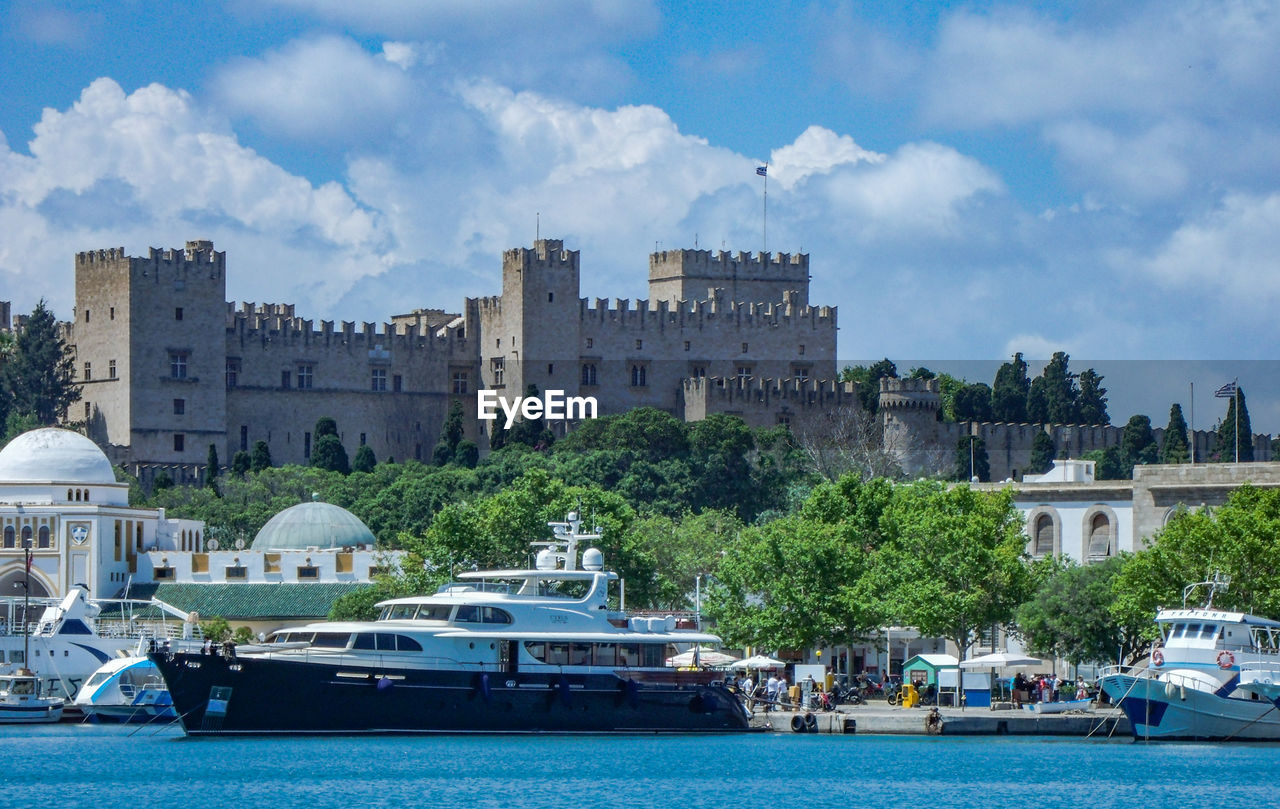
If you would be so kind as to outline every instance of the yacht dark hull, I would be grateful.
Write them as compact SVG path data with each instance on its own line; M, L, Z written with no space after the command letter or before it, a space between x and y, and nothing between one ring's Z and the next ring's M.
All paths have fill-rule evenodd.
M188 734L467 733L735 732L748 730L748 717L736 695L697 672L606 672L586 674L472 672L392 668L247 657L228 659L218 655L154 653L150 656L167 683L174 707Z

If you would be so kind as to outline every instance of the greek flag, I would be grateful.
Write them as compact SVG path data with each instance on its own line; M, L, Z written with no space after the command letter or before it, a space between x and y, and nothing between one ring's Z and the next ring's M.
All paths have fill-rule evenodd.
M757 175L762 176L767 176L767 165L757 167L756 171Z
M1221 386L1214 394L1216 398L1230 398L1236 395L1238 387L1236 382L1234 381Z

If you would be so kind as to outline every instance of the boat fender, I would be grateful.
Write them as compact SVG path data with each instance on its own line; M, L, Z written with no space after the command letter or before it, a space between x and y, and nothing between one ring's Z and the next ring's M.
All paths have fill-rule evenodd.
M804 721L805 727L807 732L816 733L818 730L818 724L817 717L813 714L805 714Z
M1151 655L1151 660L1154 666L1161 666L1164 662L1164 656L1161 648L1155 648Z
M491 698L491 693L490 682L488 673L481 673L479 681L479 690L485 702L489 702Z
M379 691L389 691L393 686L393 682L390 678L383 676L376 681L376 689Z
M1165 692L1165 696L1171 699L1177 692L1177 686L1172 682L1170 681L1165 683L1164 692Z
M807 732L807 728L805 718L799 714L795 714L792 718L790 723L792 731L796 733L803 733Z
M1235 661L1234 655L1230 650L1224 649L1217 654L1217 663L1220 669L1229 669L1234 665Z

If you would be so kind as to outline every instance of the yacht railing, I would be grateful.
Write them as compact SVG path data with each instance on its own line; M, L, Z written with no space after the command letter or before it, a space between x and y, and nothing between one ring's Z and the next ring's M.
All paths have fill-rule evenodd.
M1241 682L1260 682L1264 684L1280 683L1280 661L1256 661L1241 663L1239 667Z

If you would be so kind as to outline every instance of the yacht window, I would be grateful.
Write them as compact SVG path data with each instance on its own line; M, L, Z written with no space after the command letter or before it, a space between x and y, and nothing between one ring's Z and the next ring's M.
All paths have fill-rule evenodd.
M406 652L422 652L422 645L416 640L410 637L402 635L395 636L397 644L397 651Z
M463 605L458 607L454 619L455 622L480 622L480 612L479 608L473 605Z
M1188 638L1194 638L1199 635L1200 625L1201 624L1195 623L1187 625L1183 637Z
M447 605L424 605L419 607L416 616L418 620L448 621L452 607Z
M322 632L316 634L312 643L313 647L324 648L346 648L350 641L351 637L350 633L330 633Z
M666 658L664 644L647 643L642 645L643 656L641 665L645 667L659 667L663 666Z
M394 605L389 608L388 616L386 620L405 620L414 618L418 606L414 604L399 604Z
M547 654L545 660L546 663L554 665L567 665L569 662L569 648L570 644L563 642L553 642L547 644Z
M595 664L599 666L612 666L617 665L617 645L610 643L601 643L596 645L595 650Z
M91 688L103 682L110 676L110 672L97 672L91 676L91 677L85 684L84 688Z
M352 645L352 649L369 650L374 650L377 648L376 643L376 637L375 633L358 633Z
M484 607L482 610L482 623L505 624L510 624L512 621L511 615L504 610L493 607Z
M592 643L571 643L569 665L592 665Z
M546 651L544 642L538 641L526 641L524 645L526 652L533 658L541 662L545 662Z
M1212 624L1206 624L1201 628L1200 637L1203 639L1212 639L1216 636L1218 627Z
M290 632L287 637L287 642L296 643L310 643L314 638L314 633L304 632Z
M618 664L626 667L636 666L640 666L640 644L628 643L628 644L618 644Z

